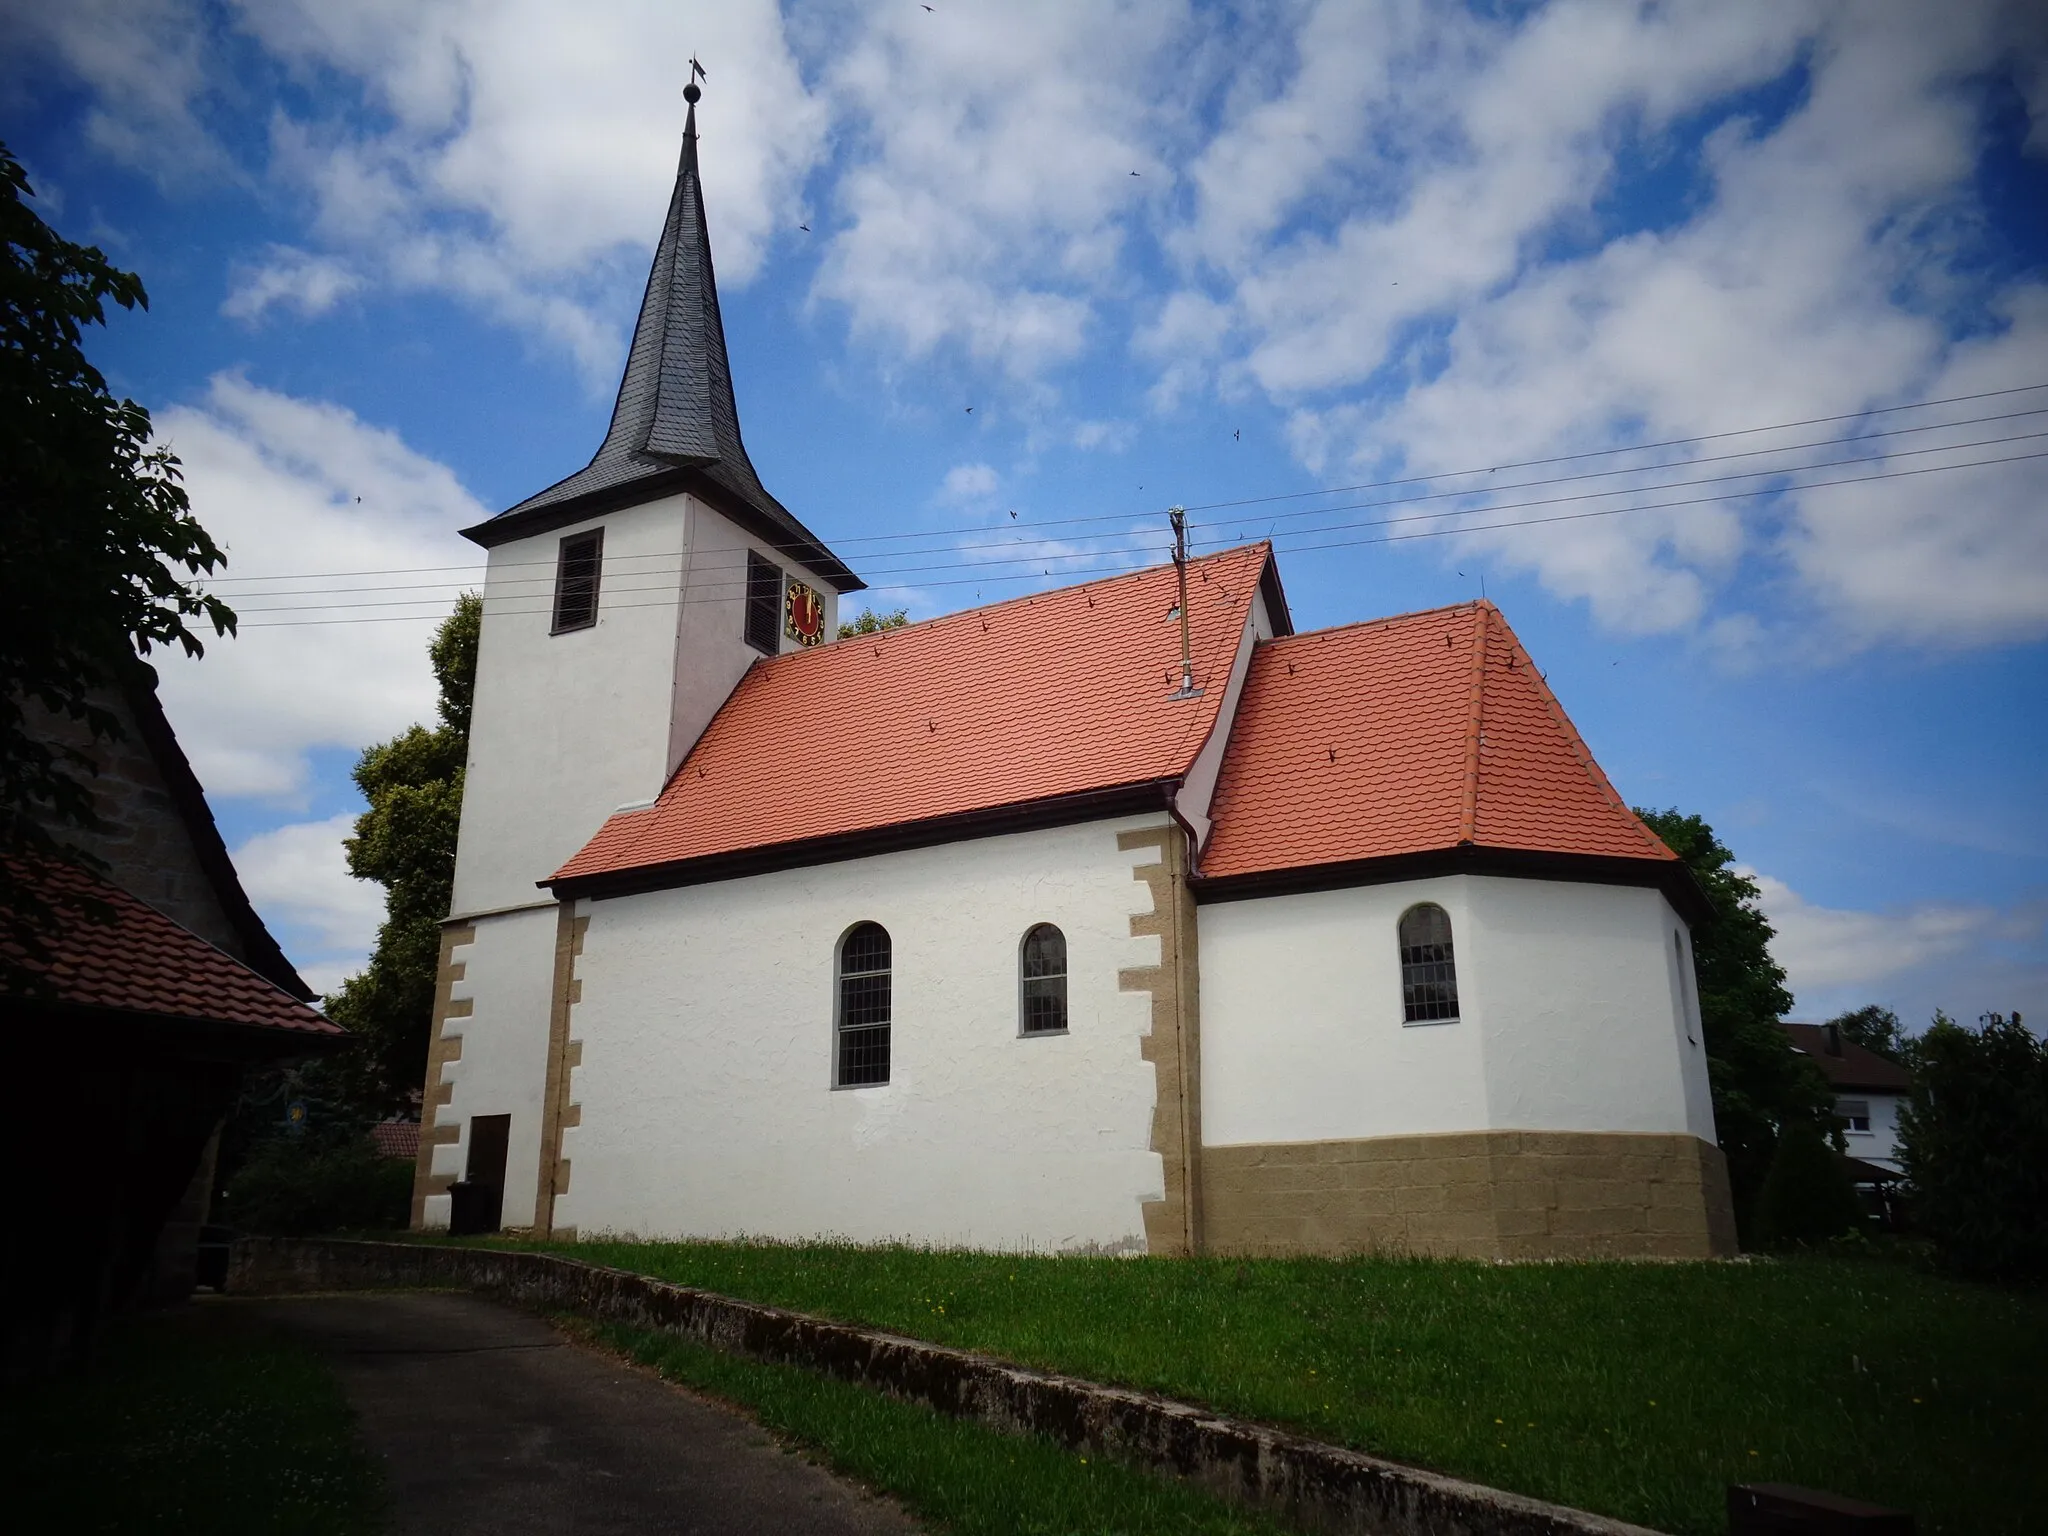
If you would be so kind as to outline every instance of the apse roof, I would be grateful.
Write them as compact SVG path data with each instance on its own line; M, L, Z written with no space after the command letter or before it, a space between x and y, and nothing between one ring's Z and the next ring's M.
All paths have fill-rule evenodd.
M1675 857L1618 796L1497 608L1483 601L1276 639L1257 648L1245 684L1210 812L1216 828L1200 859L1201 877L1208 881L1466 848L1675 864Z
M648 885L724 876L750 857L844 856L848 840L894 827L956 828L1005 809L1083 802L1108 815L1118 793L1141 791L1160 807L1164 786L1184 775L1214 728L1254 595L1267 583L1269 613L1285 621L1268 545L1257 544L1191 560L1188 571L1190 638L1198 698L1178 698L1180 647L1175 570L1168 565L1017 599L755 662L650 808L617 812L551 882L561 894L636 872Z
M486 547L623 506L634 505L684 489L707 494L709 499L779 551L819 572L840 591L857 590L864 584L761 484L742 440L714 274L698 161L693 84L676 184L646 287L609 431L587 467L464 533Z

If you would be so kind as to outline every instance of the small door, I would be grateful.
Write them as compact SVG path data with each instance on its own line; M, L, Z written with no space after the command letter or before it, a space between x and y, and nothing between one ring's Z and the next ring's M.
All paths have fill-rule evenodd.
M474 1116L469 1123L469 1137L465 1182L477 1188L474 1231L495 1232L501 1228L503 1199L508 1161L510 1115Z

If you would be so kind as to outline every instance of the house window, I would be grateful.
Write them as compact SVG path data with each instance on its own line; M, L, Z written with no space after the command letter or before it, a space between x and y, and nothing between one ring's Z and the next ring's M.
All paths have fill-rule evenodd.
M1027 1035L1063 1033L1067 1030L1067 973L1065 937L1059 928L1052 924L1038 924L1025 933L1020 959L1021 1007L1020 1034Z
M1427 1023L1457 1020L1459 1013L1451 925L1447 913L1439 906L1426 902L1410 908L1401 917L1398 927L1405 1019L1406 1023Z
M839 1088L886 1084L889 1080L892 1006L891 987L891 939L886 930L876 923L864 922L851 929L840 943L838 973L836 1084Z
M1871 1134L1870 1107L1868 1100L1838 1099L1837 1112L1849 1133Z
M779 649L783 598L782 571L777 564L749 550L747 565L747 591L744 629L745 641L759 651L773 656Z
M602 528L564 538L560 541L554 595L552 632L557 634L592 627L596 623L602 560Z

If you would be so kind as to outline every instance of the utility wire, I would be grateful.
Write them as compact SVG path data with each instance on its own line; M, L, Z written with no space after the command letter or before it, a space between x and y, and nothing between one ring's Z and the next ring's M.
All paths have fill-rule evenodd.
M1303 553L1557 524L1644 511L1663 510L1747 499L1756 492L1734 491L1668 501L1594 509L1485 524L1435 528L1314 544L1276 544L1284 553ZM1952 464L1843 477L1790 488L1802 491L1930 475L2045 458L2048 449ZM445 610L430 613L355 617L258 620L238 626L245 629L350 623L437 622L446 617ZM907 591L965 585L994 585L1039 579L1029 572L1010 575L986 575L880 586L873 591ZM552 604L521 596L487 605L487 612L503 614L540 614L548 612ZM646 602L605 603L605 608L612 611L642 607L673 607L683 603L716 600L710 593L677 596ZM1459 514L1430 514L1357 525L1383 527ZM1106 577L1143 566L1129 562L1096 569ZM330 606L260 610L268 612L332 612ZM1298 530L1281 538L1307 538L1337 529ZM1552 498L1545 504L1598 498L1594 496ZM1480 508L1474 512L1494 512L1508 508ZM1158 551L1129 551L1115 553L1154 553ZM1062 574L1090 574L1073 570Z
M1495 502L1485 506L1415 514L1404 518L1333 523L1319 527L1289 530L1291 536L1305 536L1401 522L1481 515L1492 512L1746 480L1777 480L1815 470L1873 461L1873 456L1857 455L1788 469L1770 468L1666 482L1659 485L1584 492L1513 502ZM1150 545L1126 545L1119 548L1078 552L1063 556L1031 554L882 568L876 575L903 575L1035 564L1133 553ZM1885 457L1889 460L2036 440L2048 436L2046 430L1901 451ZM1319 515L1444 499L1473 493L1435 493L1423 496L1398 498L1319 509ZM634 577L674 575L674 568L619 573L626 581L614 580L612 591L676 590L673 582L661 581L638 586L625 583ZM745 588L745 579L697 581L695 571L683 586L684 591L731 591ZM404 607L427 599L392 599L323 605L336 608ZM284 608L248 608L251 613L290 611L292 604ZM1807 488L1802 483L1780 487L1785 493ZM506 597L539 596L543 593L500 593ZM1765 495L1770 487L1757 487L1745 495ZM252 594L248 596L284 596L288 593ZM1531 482L1529 488L1538 487L1545 482ZM323 596L319 591L302 595Z
M1691 437L1622 446L1534 460L1294 492L1278 493L1223 502L1191 505L1187 510L1206 511L1261 505L1320 496L1337 495L1495 473L1503 469L1539 467L1550 464L1637 453L1806 426L1819 425L2048 389L2048 381L1835 415L1771 424ZM213 578L213 585L247 582L345 578L474 571L485 563L480 560L460 565L378 569L322 573L276 574ZM1927 431L1974 424L2037 413L2028 411L1985 416L1874 433L1851 434L1809 445L1787 445L1753 452L1797 452L1808 446L1826 446L1913 431ZM833 541L841 547L989 532L990 524L975 524L956 528L876 535L853 535ZM1066 518L1014 521L1010 527L1050 528L1118 521L1127 523L1158 514L1157 508L1145 512L1098 514ZM1645 473L1712 459L1696 459L1672 465L1646 465L1600 474ZM553 560L517 563L552 568ZM1219 519L1200 526L1219 526L1228 520ZM1440 494L1482 494L1482 490ZM1120 537L1115 533L1093 537Z

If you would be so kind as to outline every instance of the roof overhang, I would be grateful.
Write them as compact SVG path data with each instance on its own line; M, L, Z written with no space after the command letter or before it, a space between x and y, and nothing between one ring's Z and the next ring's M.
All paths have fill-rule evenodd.
M1178 779L1150 780L913 821L675 861L538 882L562 900L605 899L848 860L899 851L1153 811L1168 811Z
M358 1037L336 1025L331 1032L247 1024L131 1010L77 1005L15 993L5 999L9 1011L54 1027L44 1045L102 1052L115 1042L123 1052L136 1052L159 1058L218 1064L253 1065L335 1052L358 1045Z
M679 465L524 511L507 511L461 531L462 536L487 549L680 493L695 495L770 547L816 572L841 593L865 589L866 583L798 523L802 536L797 538L714 480L701 465Z
M1711 915L1711 906L1688 866L1675 860L1625 858L1487 847L1461 843L1455 847L1212 878L1196 875L1188 882L1197 902L1205 904L1457 875L1481 875L1522 879L1657 888L1689 925L1697 926Z

